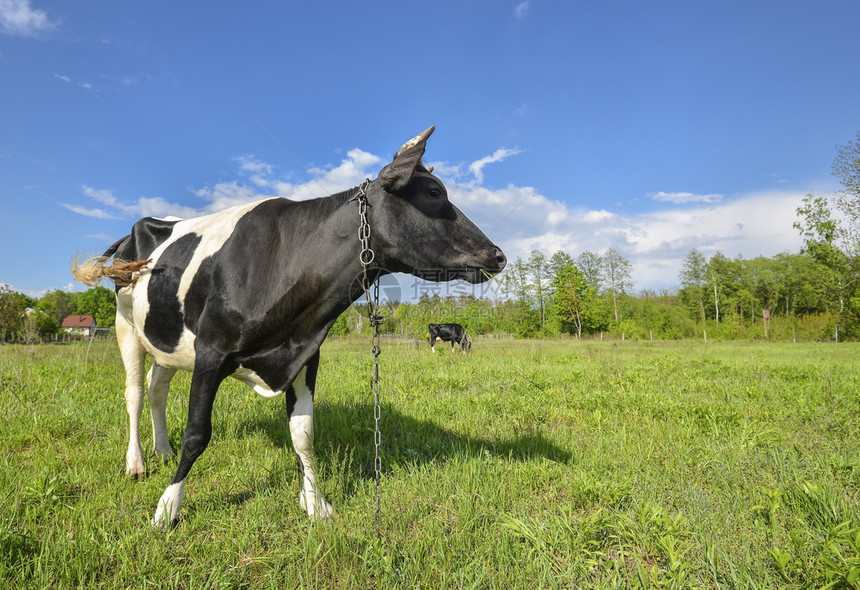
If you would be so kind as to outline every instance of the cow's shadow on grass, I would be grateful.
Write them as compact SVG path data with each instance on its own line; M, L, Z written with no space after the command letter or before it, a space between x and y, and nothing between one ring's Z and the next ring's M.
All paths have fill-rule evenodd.
M383 404L381 411L380 426L382 441L381 453L384 473L389 473L400 468L417 468L430 463L437 464L459 457L494 458L505 461L528 461L536 459L546 459L567 464L571 459L570 453L545 437L541 432L511 432L509 436L485 438L464 435L448 429L432 420L417 419L399 411L392 406ZM371 403L341 404L322 404L315 406L315 448L317 469L321 479L337 478L341 494L350 497L360 485L375 478L374 461L374 409ZM279 412L248 421L239 433L263 433L277 446L292 454L292 444L285 412ZM238 494L233 500L240 504L250 498L248 494Z

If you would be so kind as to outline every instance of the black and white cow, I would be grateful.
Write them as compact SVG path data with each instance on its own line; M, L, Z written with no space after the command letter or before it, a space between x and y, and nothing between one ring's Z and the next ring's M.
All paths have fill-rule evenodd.
M455 323L444 323L436 324L432 323L427 326L430 334L430 341L431 349L435 354L435 345L438 340L450 342L453 352L455 343L460 345L463 352L467 352L471 350L471 343L462 325Z
M303 203L276 197L190 220L141 219L133 226L132 233L114 244L105 254L74 267L75 278L90 285L104 276L115 281L117 296L116 333L126 373L125 394L130 430L125 472L135 477L145 471L138 429L144 393L144 360L150 354L155 362L146 377L153 427L154 453L163 460L174 455L167 435L166 408L169 382L178 368L192 372L187 420L177 472L159 500L152 524L163 528L178 521L188 472L211 440L211 411L220 382L231 375L267 398L285 394L292 442L303 470L300 504L310 517L328 517L333 511L317 487L313 463L313 399L321 345L335 319L362 294L358 210L358 188ZM370 279L393 271L479 283L505 268L505 255L448 199L445 186L420 162L433 126L402 146L395 156L366 187L367 214L375 256L370 266Z

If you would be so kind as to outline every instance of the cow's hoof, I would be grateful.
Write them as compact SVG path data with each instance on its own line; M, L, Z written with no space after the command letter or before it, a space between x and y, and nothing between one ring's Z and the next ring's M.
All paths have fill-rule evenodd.
M164 531L168 531L177 526L180 520L180 514L177 510L175 514L166 506L160 504L155 514L150 523L153 528Z
M323 499L322 496L318 497L315 501L308 503L305 495L303 492L300 496L300 507L308 513L309 518L313 521L324 520L330 518L334 513L332 505Z
M130 464L127 464L126 469L126 475L132 479L137 479L145 474L145 467L142 462L134 465Z
M151 522L152 526L166 531L178 522L184 494L184 479L180 482L170 484L163 494L158 503L156 512Z
M330 503L324 501L320 504L318 504L315 510L309 512L309 517L312 522L329 520L334 514L333 508Z
M167 531L173 528L177 525L179 520L178 518L169 520L162 515L157 514L151 521L151 526L156 529L164 531Z

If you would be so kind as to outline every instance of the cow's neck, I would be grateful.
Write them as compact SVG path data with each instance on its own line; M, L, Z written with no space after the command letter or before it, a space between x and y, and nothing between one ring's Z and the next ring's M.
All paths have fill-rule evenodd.
M325 327L323 337L338 316L362 295L362 267L359 256L362 248L358 235L360 221L358 203L353 198L356 188L315 201L308 202L308 206L316 205L309 215L319 218L318 226L313 230L309 246L310 255L303 259L301 275L322 279L316 286L318 290L315 303L319 306L316 315ZM368 278L372 282L385 272L374 264L368 270ZM373 231L371 226L371 246L379 244L379 240L374 240ZM377 257L381 258L381 252L377 252Z

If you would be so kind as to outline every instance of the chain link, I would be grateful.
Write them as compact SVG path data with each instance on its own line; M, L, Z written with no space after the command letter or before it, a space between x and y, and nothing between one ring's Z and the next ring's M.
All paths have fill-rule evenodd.
M372 389L374 396L374 438L375 456L374 460L375 482L375 522L377 539L380 537L381 517L381 477L382 471L381 448L381 434L380 421L381 415L379 369L380 343L379 326L386 320L379 312L379 283L378 276L371 286L368 272L368 268L375 258L375 254L370 245L371 228L367 218L367 212L368 204L366 192L370 182L367 178L352 198L358 201L360 222L358 233L361 248L359 259L363 271L362 285L366 298L369 320L373 329L372 342L372 352L374 359L372 385Z

